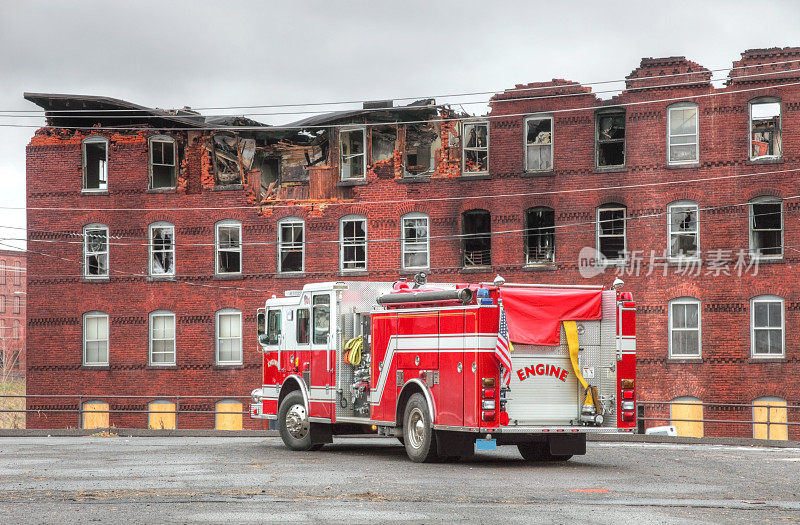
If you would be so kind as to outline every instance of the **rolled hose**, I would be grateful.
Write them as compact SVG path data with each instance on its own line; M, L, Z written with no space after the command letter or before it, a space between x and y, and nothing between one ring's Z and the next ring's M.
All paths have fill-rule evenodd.
M347 341L344 346L344 359L345 363L355 366L359 365L362 359L363 341L363 336L358 336Z

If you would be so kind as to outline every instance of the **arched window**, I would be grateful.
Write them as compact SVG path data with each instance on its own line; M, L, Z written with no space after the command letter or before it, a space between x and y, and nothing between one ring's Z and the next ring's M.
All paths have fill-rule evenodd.
M462 213L462 266L466 268L483 267L491 267L491 216L489 211L485 210L469 210Z
M238 274L242 272L242 227L240 222L235 220L223 220L216 223L215 228L216 270L216 274Z
M109 363L109 317L107 313L98 311L88 312L83 315L83 364L86 366L107 366Z
M108 227L102 224L91 224L84 227L83 231L84 263L83 274L85 278L92 279L109 277L109 231Z
M176 429L176 403L166 400L155 400L148 403L148 428L153 429Z
M775 197L765 196L753 199L749 204L749 226L750 252L751 256L763 259L774 259L783 257L783 229L782 200Z
M348 215L340 219L340 270L344 272L351 271L363 271L367 269L367 222L366 217L359 215Z
M524 239L525 255L525 264L543 264L555 262L555 232L554 209L547 207L534 207L528 209L525 213L525 235Z
M149 225L149 274L153 277L171 277L175 275L175 229L173 225L167 222L156 222Z
M216 403L216 413L215 430L242 430L243 426L243 406L241 402L234 400L222 400Z
M703 416L704 411L702 401L695 397L686 396L676 398L671 401L670 410L672 419L671 424L675 426L679 437L703 437L704 433Z
M401 216L401 257L402 267L404 270L425 269L430 266L429 257L429 219L428 215L421 213L413 212Z
M86 401L81 408L81 425L83 429L110 428L110 422L109 403L102 401Z
M614 203L604 204L597 208L597 249L607 262L612 263L625 261L627 247L626 242L626 207L620 204Z
M674 358L701 358L701 304L699 300L689 297L680 297L669 301L669 357Z
M283 273L304 272L304 266L305 244L304 220L296 217L288 217L278 221L277 227L278 231L278 272Z
M772 97L763 97L750 101L749 105L750 127L750 151L749 158L752 160L781 158L782 154L782 105L780 99Z
M150 313L149 317L150 327L149 362L151 366L171 366L176 364L176 318L174 313L166 310L160 310Z
M83 191L104 191L108 190L107 179L108 141L105 137L98 137L94 136L83 140L82 145L83 169Z
M784 398L769 396L757 398L753 403L753 421L756 421L753 426L753 437L757 439L788 440L788 425L786 425L788 413L787 402Z
M221 310L216 313L216 361L218 365L238 365L242 364L242 319L241 311L231 308L227 308Z
M784 299L774 295L761 295L751 299L751 351L753 357L785 357L785 330Z
M149 166L150 176L150 189L169 188L174 188L176 185L176 145L175 141L172 137L164 136L157 136L149 138L150 162Z
M671 105L667 109L668 114L667 123L667 152L669 164L690 164L699 162L699 113L697 104L686 102Z

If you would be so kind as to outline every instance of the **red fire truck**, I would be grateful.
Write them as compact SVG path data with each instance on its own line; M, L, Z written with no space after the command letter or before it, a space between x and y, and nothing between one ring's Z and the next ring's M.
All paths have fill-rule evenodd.
M273 296L258 313L259 347L263 355L263 384L252 392L251 417L275 420L284 444L292 450L315 450L332 441L332 435L374 433L400 438L411 460L421 462L446 457L461 457L502 445L516 445L525 459L543 461L566 460L576 454L585 454L587 433L635 432L636 425L635 372L635 305L629 292L619 292L620 280L610 290L600 286L560 286L506 283L500 276L492 283L464 284L429 284L420 275L412 283L334 282L309 284L280 298ZM505 370L497 353L498 339L509 340L511 370Z

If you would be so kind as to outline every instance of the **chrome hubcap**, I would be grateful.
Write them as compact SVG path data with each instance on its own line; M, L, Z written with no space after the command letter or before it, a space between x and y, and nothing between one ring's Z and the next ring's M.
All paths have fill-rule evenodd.
M414 408L411 413L409 419L407 431L407 438L410 445L416 449L421 447L424 442L424 433L425 429L424 416L422 412L419 408Z
M310 426L307 416L305 406L298 404L296 404L291 406L287 412L285 420L286 429L287 429L291 436L297 439L303 439L308 434Z

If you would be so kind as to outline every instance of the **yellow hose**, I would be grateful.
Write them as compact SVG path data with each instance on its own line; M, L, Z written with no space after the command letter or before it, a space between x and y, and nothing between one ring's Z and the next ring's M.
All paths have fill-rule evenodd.
M349 340L345 343L344 350L345 350L344 357L345 363L355 366L359 365L362 359L363 341L362 335L357 337Z
M568 343L570 358L574 372L579 381L583 387L586 394L584 405L595 405L592 395L592 389L581 373L578 362L579 348L579 342L577 330L577 326L575 321L563 321L563 325Z

